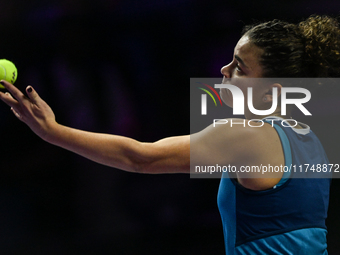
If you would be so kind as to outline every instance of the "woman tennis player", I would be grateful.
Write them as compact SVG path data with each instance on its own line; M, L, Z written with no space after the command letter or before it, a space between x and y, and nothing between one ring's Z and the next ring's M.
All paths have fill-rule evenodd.
M49 143L59 146L102 164L132 172L157 174L164 173L190 173L190 163L196 165L210 165L257 166L261 165L282 166L307 164L328 164L328 159L319 141L307 125L300 123L291 127L283 127L281 120L290 115L289 108L286 116L281 116L280 104L270 116L255 116L245 104L245 119L263 119L269 122L258 128L240 125L231 126L225 125L210 126L200 132L190 135L166 138L153 143L145 143L121 136L88 132L64 126L56 122L53 111L39 96L31 85L26 88L27 97L7 81L0 81L10 93L0 93L0 98L9 105L17 118L27 124L36 134ZM325 223L328 207L330 182L330 178L311 178L307 175L302 178L294 178L294 173L282 172L264 174L260 173L237 173L233 175L223 174L220 185L218 196L218 204L222 220L227 254L327 254L326 229ZM312 16L297 25L276 20L247 27L234 50L233 61L222 68L223 82L227 83L237 78L237 86L246 94L245 81L250 78L285 77L289 78L306 77L330 77L339 75L340 61L340 31L336 20L326 16ZM253 104L255 109L269 109L274 99L273 88L277 89L279 97L283 84L277 83L253 84ZM220 94L225 104L232 106L232 97L229 90L221 89ZM260 125L254 121L251 125Z

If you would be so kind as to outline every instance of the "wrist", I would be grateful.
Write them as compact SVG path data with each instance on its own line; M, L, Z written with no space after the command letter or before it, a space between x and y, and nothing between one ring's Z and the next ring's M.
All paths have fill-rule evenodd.
M61 128L61 125L54 121L54 122L51 123L42 130L40 137L45 141L49 143L54 144L57 142L58 138L58 134L60 133L59 129Z

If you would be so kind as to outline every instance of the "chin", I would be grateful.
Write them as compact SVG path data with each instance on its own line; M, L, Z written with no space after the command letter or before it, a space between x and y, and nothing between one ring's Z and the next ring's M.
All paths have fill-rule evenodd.
M225 104L230 107L232 108L233 104L233 100L231 95L229 94L227 89L220 89L220 96L221 98L224 103Z

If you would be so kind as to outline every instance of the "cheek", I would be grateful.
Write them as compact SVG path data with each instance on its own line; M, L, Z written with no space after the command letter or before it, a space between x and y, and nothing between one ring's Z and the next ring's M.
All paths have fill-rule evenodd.
M262 98L262 91L256 86L251 86L252 88L252 96L251 94L252 101L254 106L259 104L260 102L261 104ZM248 90L245 90L245 99L247 99L251 96L249 95L248 94Z
M220 96L222 100L227 106L232 107L233 105L233 99L230 91L224 88L220 89Z
M220 89L220 96L223 102L228 106L232 108L233 106L233 96L230 90L228 89L222 88L224 89ZM239 88L241 90L244 97L243 99L244 101L245 107L246 107L248 95L248 91L247 89L250 84L249 84L245 82L233 82L232 84ZM253 87L253 91L254 93L254 89ZM255 89L255 93L257 92ZM257 102L256 103L257 105Z

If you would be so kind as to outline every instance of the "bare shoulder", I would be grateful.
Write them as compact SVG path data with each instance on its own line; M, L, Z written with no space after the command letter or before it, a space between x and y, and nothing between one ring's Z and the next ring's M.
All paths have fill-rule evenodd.
M279 165L284 163L284 158L280 139L275 129L269 124L261 122L250 121L243 119L227 119L211 125L205 129L198 133L191 135L190 142L191 159L193 163L196 162L203 165L213 165L217 164L222 165L231 165L239 168L249 166L258 166L266 164ZM263 189L255 186L264 182L266 187L276 183L281 178L282 174L271 176L266 176L255 173L241 173L236 176L242 185L254 189ZM253 186L254 182L257 185Z
M274 129L270 125L252 122L248 126L248 121L244 119L226 119L208 126L208 127L200 132L191 135L190 146L192 151L202 150L204 148L209 152L207 156L202 158L206 159L210 156L212 160L222 163L228 163L232 164L245 163L251 159L248 157L257 157L259 153L263 150L266 145L271 146L270 140L278 138Z

